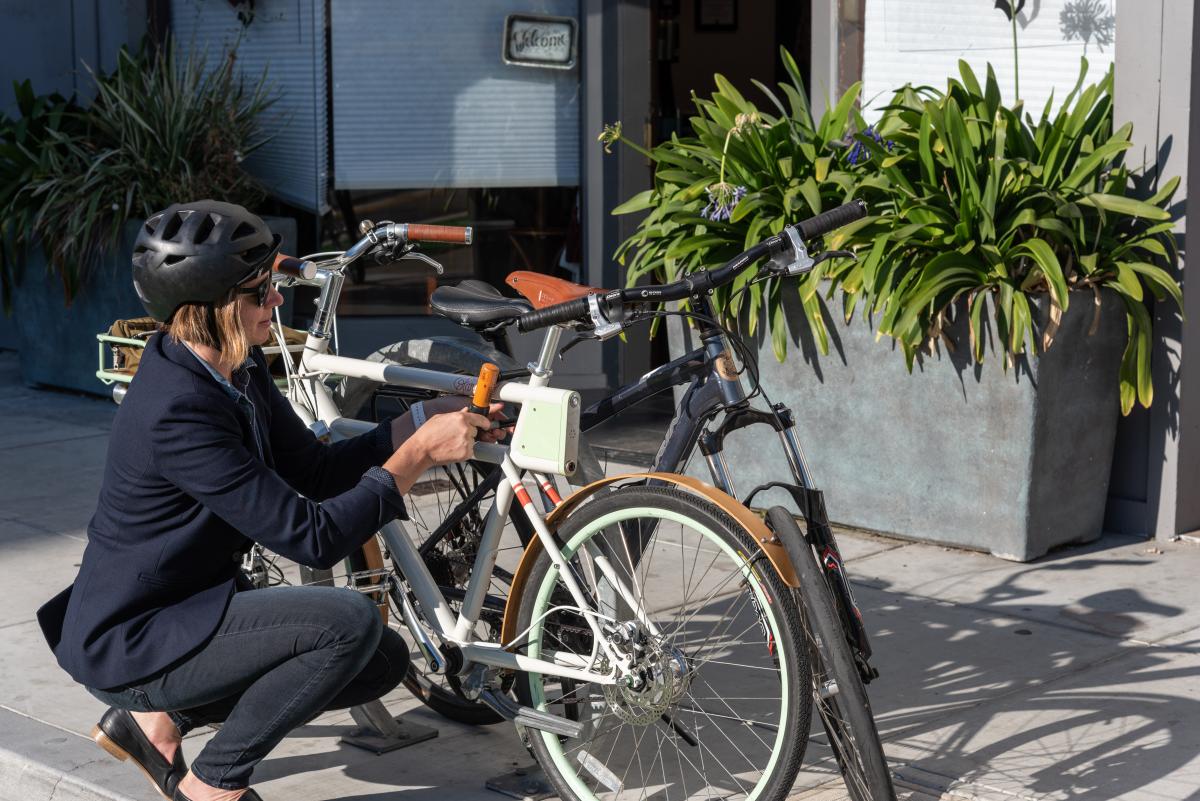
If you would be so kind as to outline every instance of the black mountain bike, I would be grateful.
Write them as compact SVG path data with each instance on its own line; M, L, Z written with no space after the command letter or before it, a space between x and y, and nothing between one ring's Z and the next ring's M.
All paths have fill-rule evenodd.
M855 801L896 798L864 686L879 674L870 664L871 649L826 512L822 492L815 486L796 433L793 415L783 403L770 403L758 382L753 356L739 338L720 324L713 310L709 294L757 264L754 281L801 276L825 259L852 254L831 251L810 257L806 242L866 215L866 205L857 200L790 227L741 254L717 270L697 272L671 284L605 291L527 273L541 289L532 296L570 299L537 309L527 300L506 297L478 280L436 289L430 301L434 311L482 335L491 345L482 352L454 338L401 342L371 357L406 364L430 364L474 374L483 360L499 363L503 378L527 375L509 356L505 331L515 323L522 332L557 325L584 338L608 339L634 323L674 314L694 320L701 347L656 369L582 412L580 423L585 432L657 394L678 386L685 387L653 469L680 473L698 447L716 486L733 495L733 486L723 453L725 436L748 426L768 426L776 433L789 465L792 480L771 482L754 488L740 500L749 507L759 493L776 488L789 493L797 508L771 507L767 523L787 550L798 575L813 674L813 697L832 753ZM499 482L499 471L480 463L437 480L449 499L438 503L440 522L428 530L419 549L434 566L448 598L462 584L475 557L471 547L481 526L478 509ZM426 703L448 717L470 724L500 721L492 710L469 698L455 682L415 675L407 682ZM417 391L360 385L344 387L342 409L348 412L363 405L376 412L390 400L406 407L423 396ZM729 351L736 346L754 389L747 395ZM495 609L499 627L507 588L497 585L485 608ZM512 520L524 546L531 529L515 505ZM687 299L691 312L663 312L661 303ZM754 408L749 401L762 395L768 409ZM805 520L804 532L795 521L796 512ZM521 290L520 279L508 281Z

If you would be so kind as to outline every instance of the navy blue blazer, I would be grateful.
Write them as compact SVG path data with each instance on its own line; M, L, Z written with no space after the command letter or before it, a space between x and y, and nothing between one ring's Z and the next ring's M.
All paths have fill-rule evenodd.
M80 684L102 689L124 686L152 675L202 646L218 629L238 576L241 557L254 541L287 558L313 567L330 567L355 550L385 523L404 514L404 504L390 476L377 467L392 454L389 423L356 438L324 445L306 428L274 385L260 349L253 349L246 395L252 403L263 451L261 460L247 414L185 346L159 333L148 341L136 375L114 419L97 509L88 527L88 542L75 583L38 610L42 630L60 665Z

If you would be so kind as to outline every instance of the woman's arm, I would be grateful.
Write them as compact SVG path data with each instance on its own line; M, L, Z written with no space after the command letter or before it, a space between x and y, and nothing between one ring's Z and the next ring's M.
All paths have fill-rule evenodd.
M198 395L175 396L150 432L154 461L162 476L251 539L294 561L320 568L330 567L352 552L385 523L406 513L402 496L424 471L432 466L470 459L477 433L491 424L487 418L464 411L433 416L386 460L382 470L375 466L352 478L352 487L321 502L299 495L291 485L246 449L236 408L214 407L208 398Z
M271 421L269 435L276 470L295 490L310 498L320 501L349 490L370 467L381 465L394 451L392 420L385 420L373 430L352 438L330 443L321 442L304 424L272 382L267 390L270 406Z
M236 409L213 405L209 397L198 395L175 396L150 430L154 463L162 476L249 538L292 560L315 567L330 567L349 554L387 522L406 513L403 500L390 484L368 471L347 477L349 488L320 502L302 496L292 485L245 448Z
M402 438L396 450L382 466L393 477L399 494L406 494L420 475L435 465L464 461L472 458L474 445L477 439L495 440L489 429L491 424L490 418L472 413L465 409L435 414L414 431L411 420L407 420L406 428L401 428L397 435ZM491 413L498 413L502 404L493 404ZM402 425L406 422L398 419Z
M357 478L372 466L382 465L412 436L415 426L410 412L384 421L373 430L356 437L327 444L317 439L294 412L290 404L273 384L269 390L272 405L271 442L277 470L297 491L316 500L322 500L347 490L357 482ZM424 402L424 413L427 420L445 412L463 410L471 403L466 397L445 396ZM499 432L480 431L479 441L496 441ZM495 419L500 413L503 404L492 404L488 414Z

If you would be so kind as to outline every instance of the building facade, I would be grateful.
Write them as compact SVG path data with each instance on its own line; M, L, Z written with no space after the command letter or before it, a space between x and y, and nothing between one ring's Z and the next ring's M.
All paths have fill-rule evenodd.
M1005 93L1016 79L1008 21L986 0L446 0L337 0L131 0L53 5L7 2L0 38L0 106L11 113L10 80L31 77L37 91L87 91L81 65L111 68L117 46L169 31L179 45L217 57L232 50L247 75L267 74L279 97L269 125L272 138L251 160L251 168L306 226L309 242L346 241L361 219L475 224L478 244L469 251L440 252L450 282L472 275L499 285L510 269L531 269L598 286L620 286L625 275L611 254L636 223L608 212L650 183L651 165L635 152L619 147L607 155L595 139L604 125L620 120L627 135L650 145L686 128L692 90L703 94L719 71L739 87L780 78L778 47L788 47L805 71L815 107L862 79L867 113L891 85L945 80L961 57L978 69L991 62ZM1032 108L1074 85L1079 55L1087 55L1092 75L1116 65L1116 118L1133 122L1139 150L1128 157L1157 168L1149 183L1180 175L1178 235L1186 247L1186 199L1200 174L1188 145L1196 125L1197 35L1192 4L1174 0L1078 2L1071 0L1036 0L1016 4L1021 95ZM1196 336L1170 308L1156 308L1155 406L1121 420L1106 525L1112 530L1168 537L1200 530L1200 411L1193 412L1184 352ZM364 274L348 291L342 330L365 351L424 325L432 277L407 266ZM561 380L593 396L634 378L665 357L664 345L631 335L627 343L583 344L561 365ZM1200 291L1184 284L1186 305ZM535 344L518 340L519 356Z

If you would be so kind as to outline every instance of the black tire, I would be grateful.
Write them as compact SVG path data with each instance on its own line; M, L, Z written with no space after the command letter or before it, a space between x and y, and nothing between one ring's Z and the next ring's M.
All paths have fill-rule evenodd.
M753 796L760 801L779 801L790 793L804 753L811 715L811 682L796 598L742 528L721 509L696 496L669 486L627 486L595 498L569 515L555 534L562 544L591 529L600 518L615 513L616 520L597 530L589 540L612 561L633 562L645 592L643 601L663 636L641 640L646 652L673 653L688 667L681 681L673 685L660 668L649 667L650 685L642 689L603 688L595 684L525 673L517 677L516 690L521 702L585 724L585 736L567 740L529 728L528 746L563 800L592 801L599 795L616 799L644 797L647 778L655 783L654 799L692 798L699 790L685 778L691 771L711 788L726 786L719 798ZM548 607L520 651L533 651L543 642L552 648L588 652L591 635L579 613L552 608L573 603L560 579L545 601ZM540 593L554 565L544 551L531 570L521 601L518 630L533 627ZM722 736L751 764L752 771L739 773L732 792L716 766L723 748ZM689 548L657 512L677 515L704 528L722 542L715 548L710 537ZM671 588L674 572L660 557L658 574L651 573L658 547L679 553L681 576L691 556L692 566L681 602ZM701 553L716 553L705 572L724 556L715 578L718 587L691 610L688 605L693 585L698 596L708 593L696 567ZM623 755L630 748L639 761L643 741L660 762L640 779L621 775L615 792L610 783L626 763L625 773L633 772L634 758ZM639 531L652 533L642 539L649 544L622 560L612 543ZM582 584L590 571L576 554L569 561ZM658 706L638 707L654 698L661 704L664 691L671 699L660 718ZM656 524L627 526L622 515L629 514ZM694 631L708 624L699 618L714 620L711 633L701 639ZM602 608L624 621L622 610L601 600ZM594 598L612 597L594 583L590 591ZM740 748L728 734L747 737ZM751 784L748 790L739 781L746 776ZM722 607L731 591L735 600ZM630 711L641 719L629 723ZM753 668L741 659L755 659ZM723 639L735 628L730 643ZM750 575L759 581L751 589ZM723 626L715 645L711 640Z
M867 695L826 580L810 548L804 548L811 558L801 560L795 567L801 586L798 592L802 599L805 635L809 643L813 685L813 703L823 724L830 745L853 801L895 801L895 793ZM774 529L795 524L787 510L776 506L767 513ZM836 683L837 693L822 697L830 681Z

